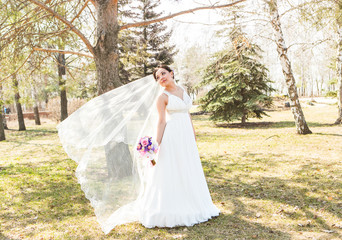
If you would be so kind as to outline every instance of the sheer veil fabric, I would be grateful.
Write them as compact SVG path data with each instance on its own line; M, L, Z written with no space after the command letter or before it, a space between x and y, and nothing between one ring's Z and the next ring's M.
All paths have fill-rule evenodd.
M76 175L83 191L93 207L98 221L103 231L107 234L116 225L135 221L135 201L144 186L144 181L148 168L148 164L139 161L135 148L141 136L151 136L155 139L157 119L157 113L155 105L157 98L163 90L151 75L115 89L93 99L85 104L57 126L59 137L64 149L70 158L78 163Z

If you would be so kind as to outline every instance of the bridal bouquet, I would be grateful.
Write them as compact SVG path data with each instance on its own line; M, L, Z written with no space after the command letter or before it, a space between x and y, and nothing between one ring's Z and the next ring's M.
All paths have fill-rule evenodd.
M157 152L158 152L158 145L152 142L152 137L145 136L140 139L138 144L137 146L137 150L139 153L141 158L144 158L151 161L149 162L154 166L156 163L154 159Z

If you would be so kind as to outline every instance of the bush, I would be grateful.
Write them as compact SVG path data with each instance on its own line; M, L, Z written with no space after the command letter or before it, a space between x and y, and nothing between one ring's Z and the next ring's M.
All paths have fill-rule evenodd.
M337 96L337 90L335 91L328 91L325 95L325 97L332 97L336 98Z

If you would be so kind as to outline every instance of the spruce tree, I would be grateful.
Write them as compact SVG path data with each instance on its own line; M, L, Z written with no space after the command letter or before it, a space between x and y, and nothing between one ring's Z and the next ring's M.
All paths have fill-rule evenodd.
M208 92L204 97L200 99L202 110L212 113L210 119L216 122L221 121L230 122L234 120L240 120L243 125L248 118L255 117L260 119L264 115L268 116L262 108L272 106L272 99L269 95L274 89L270 86L271 82L268 76L268 70L260 61L260 48L256 45L249 42L246 37L240 29L235 27L229 35L231 44L223 50L214 55L212 63L207 66L204 70L204 77L201 86L209 85L211 89Z
M168 64L168 65L173 63L173 57L176 53L174 45L169 44L169 40L173 31L167 31L166 24L159 22L135 29L133 32L135 36L135 55L130 57L131 68L127 70L133 79L143 77L147 75L152 74L153 70L159 63ZM138 5L135 9L136 16L135 17L136 21L146 21L160 17L163 12L157 13L156 8L162 3L157 0L137 0Z

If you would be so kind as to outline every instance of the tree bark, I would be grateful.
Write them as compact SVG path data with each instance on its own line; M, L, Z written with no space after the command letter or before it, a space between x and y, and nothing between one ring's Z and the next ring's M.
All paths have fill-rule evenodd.
M34 106L34 110L35 124L37 125L41 125L39 112L38 105L36 105Z
M8 129L7 124L6 118L6 114L5 112L2 116L2 120L1 118L0 122L4 125L0 126L0 132L2 131L1 129ZM3 105L3 101L0 97L0 114L2 114L3 110L4 109L2 103ZM2 85L0 81L0 96L2 96ZM2 136L5 136L5 133L3 133L4 135ZM0 134L1 136L1 132ZM5 140L4 138L3 140Z
M22 108L20 101L20 96L18 86L18 82L16 74L12 76L13 81L13 85L15 93L15 102L17 111L17 115L19 127L19 131L23 131L27 129L26 128L23 115Z
M277 49L279 58L280 58L282 69L284 75L288 90L291 105L291 109L294 116L297 132L299 134L308 134L312 133L308 127L299 101L295 80L292 70L290 61L287 55L287 50L282 31L276 0L269 1L271 19L272 17L271 23L275 33Z
M2 111L1 110L0 113L0 141L6 140L5 135L3 120L3 118L4 118L6 117L2 115ZM2 105L0 105L1 109L2 110Z
M339 39L338 46L337 67L337 80L338 86L337 90L338 106L338 117L335 122L335 124L342 124L342 24L338 23L338 35Z
M4 114L2 118L3 127L6 131L7 130L9 129L7 125L6 114Z
M39 113L38 104L38 98L36 89L34 84L36 83L31 83L32 98L34 102L34 106L33 106L35 122L36 125L41 125Z
M58 53L57 57L58 67L58 76L60 92L60 100L61 114L61 118L60 120L62 121L68 117L67 103L66 86L66 82L63 78L63 75L64 77L66 73L65 64L65 54L61 53Z
M118 22L118 9L117 0L96 0L97 8L97 41L96 45L94 49L94 58L96 66L98 83L97 81L98 95L100 95L108 91L123 85L119 78L119 62L118 39L118 34L120 28Z
M244 125L246 124L246 114L244 113L241 119L241 124Z
M3 111L3 106L2 104L3 102L1 98L0 101L0 141L6 140L5 133L4 129L8 129L7 126L6 122L5 113L3 117L2 113ZM0 96L2 96L2 85L0 82Z

